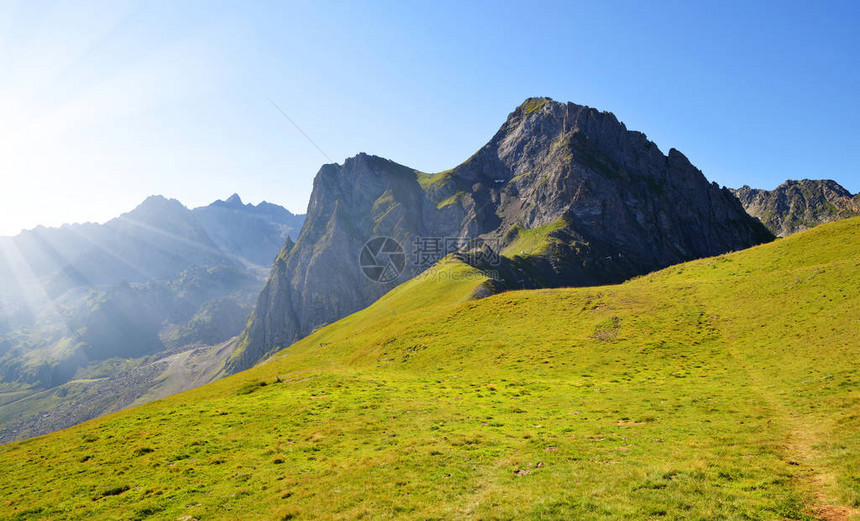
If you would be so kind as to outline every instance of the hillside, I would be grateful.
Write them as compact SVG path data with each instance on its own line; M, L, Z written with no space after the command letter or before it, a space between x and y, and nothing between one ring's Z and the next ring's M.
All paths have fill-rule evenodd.
M470 264L499 271L504 287L524 288L597 285L618 282L683 261L743 249L774 238L759 222L747 215L731 192L712 183L677 149L664 153L641 132L631 131L611 113L576 104L556 102L548 98L529 98L512 112L486 145L456 168L431 175L382 158L362 153L339 164L324 165L315 178L305 225L296 242L282 249L227 367L232 372L245 369L321 327L369 305L399 283L412 278L449 252L467 253ZM389 280L370 280L355 257L373 237L391 237L402 247L405 261Z
M860 343L860 294L860 217L824 225L770 244L678 265L615 286L512 291L477 300L471 298L487 281L478 271L453 259L390 292L373 305L313 333L264 364L200 388L43 437L0 446L0 517L7 519L358 519L814 519L856 519L860 505Z
M769 230L777 236L784 237L793 233L811 228L823 223L860 215L860 194L854 195L833 180L816 180L804 179L799 181L789 180L771 191L751 188L747 186L732 190L749 214L761 220Z

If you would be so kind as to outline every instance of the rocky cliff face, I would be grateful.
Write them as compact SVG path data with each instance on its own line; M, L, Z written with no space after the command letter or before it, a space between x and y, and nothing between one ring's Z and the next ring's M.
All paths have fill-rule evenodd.
M228 365L229 370L239 370L251 366L265 354L309 333L317 326L336 320L372 302L417 271L409 268L395 280L385 284L380 284L367 279L361 270L359 259L360 250L367 240L376 236L391 236L404 245L411 244L415 237L426 232L423 195L416 171L381 158L361 154L340 165L324 165L316 176L304 227L295 244L289 240L276 259L269 278L259 298L249 326L242 335L239 348Z
M757 218L774 234L781 237L816 226L823 223L860 215L860 194L853 195L833 180L814 180L804 179L799 181L789 180L772 191L751 188L747 185L733 191L748 213Z
M249 323L227 365L228 372L242 370L325 324L365 307L398 284L426 268L442 254L459 250L471 263L499 271L501 287L586 285L615 282L678 262L748 247L773 238L760 223L749 217L729 190L710 183L681 153L673 149L665 156L644 134L628 130L613 114L570 103L564 104L545 98L530 98L512 113L489 143L457 168L436 174L423 173L381 158L361 154L340 165L325 165L317 174L305 224L295 244L289 243L279 255ZM381 282L367 279L360 264L368 264L365 242L380 235L393 238L403 247L405 260L400 267L395 256L372 251L369 258L394 265L400 276ZM476 249L475 238L484 242Z

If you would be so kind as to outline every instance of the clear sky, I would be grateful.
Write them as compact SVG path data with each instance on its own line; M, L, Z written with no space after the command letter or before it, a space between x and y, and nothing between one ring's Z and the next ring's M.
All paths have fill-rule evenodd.
M712 180L733 187L745 184L771 189L787 178L833 178L855 193L860 190L860 2L637 1L633 2L437 1L269 2L159 1L53 2L0 0L0 236L42 224L106 220L132 208L152 193L176 198L192 208L238 192L247 202L271 201L303 213L319 166L365 151L429 172L451 168L471 155L492 136L510 112L528 96L548 96L612 111L630 128L645 132L664 152L675 146ZM307 140L269 101L275 102L323 152Z

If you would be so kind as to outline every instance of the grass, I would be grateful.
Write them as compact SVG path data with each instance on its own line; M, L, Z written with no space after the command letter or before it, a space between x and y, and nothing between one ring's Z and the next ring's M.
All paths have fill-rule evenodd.
M529 229L516 226L513 231L516 235L510 243L501 253L505 256L511 258L520 255L533 255L543 253L556 239L551 236L552 233L564 228L567 224L562 218L557 221L540 227Z
M458 192L443 201L439 202L436 206L437 209L442 209L448 206L453 205L462 205L463 200L466 195L465 192Z
M545 98L529 98L525 104L525 110L526 114L530 114L538 110L548 103L550 101Z
M203 387L43 437L0 447L0 518L7 519L619 519L845 519L860 508L860 294L860 218L822 226L751 250L682 264L617 286L510 292L475 301L469 297L484 280L478 272L448 259L435 273L404 283L370 307L316 332L258 367Z
M448 170L436 173L429 173L417 172L416 176L420 186L426 191L436 185L449 181L452 177L453 170Z

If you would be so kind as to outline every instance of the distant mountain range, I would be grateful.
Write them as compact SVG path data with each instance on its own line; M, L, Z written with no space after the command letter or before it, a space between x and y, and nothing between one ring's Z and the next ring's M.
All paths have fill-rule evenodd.
M129 404L143 396L150 395L168 367L159 361L191 349L209 349L236 335L243 328L269 267L285 240L300 229L304 218L274 204L245 205L236 194L225 200L191 210L175 200L157 196L148 197L140 206L104 224L79 224L53 228L40 227L11 238L0 238L0 411L0 440L46 432ZM224 359L210 354L195 357L197 375L211 373ZM179 384L179 388L191 385L197 378Z
M215 244L224 251L229 252L243 261L269 268L276 254L282 247L287 236L296 239L304 221L304 215L294 215L284 208L264 201L257 205L244 204L236 193L224 201L220 200L207 206L196 208L191 212Z
M805 179L798 181L790 179L772 191L751 188L744 186L733 191L749 214L759 219L775 235L784 237L793 233L811 228L820 224L860 215L860 194L853 195L834 180L816 180Z

